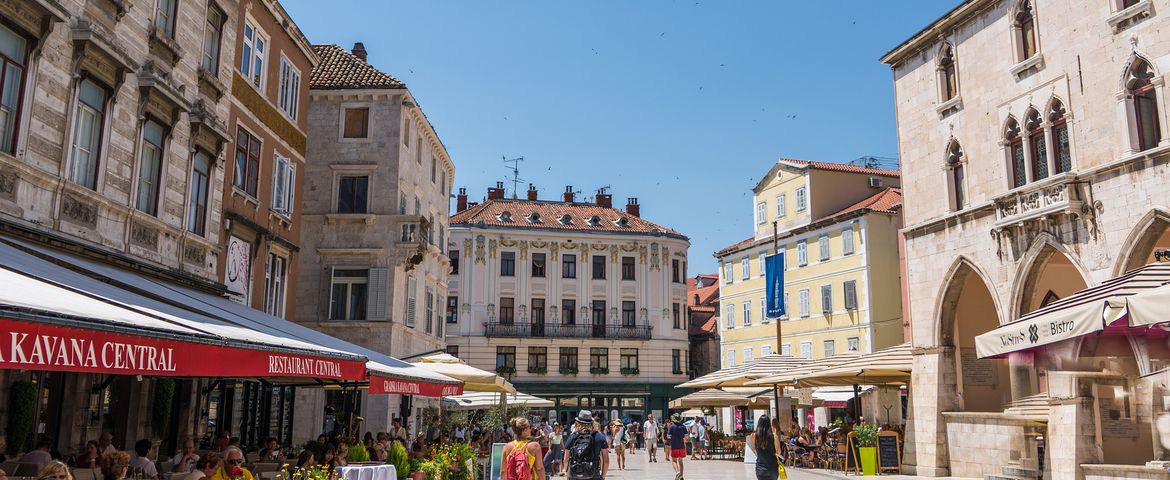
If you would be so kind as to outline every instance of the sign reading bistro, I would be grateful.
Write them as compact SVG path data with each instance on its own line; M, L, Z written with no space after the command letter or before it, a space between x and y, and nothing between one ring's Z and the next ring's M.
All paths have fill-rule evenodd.
M11 320L0 318L0 368L133 375L210 377L217 376L261 377L304 377L356 381L365 380L365 362L361 360L268 352L254 349L171 340Z
M1058 342L1103 330L1102 307L1098 302L1032 316L1026 316L1018 321L1004 325L992 331L977 336L975 340L978 358L994 357Z

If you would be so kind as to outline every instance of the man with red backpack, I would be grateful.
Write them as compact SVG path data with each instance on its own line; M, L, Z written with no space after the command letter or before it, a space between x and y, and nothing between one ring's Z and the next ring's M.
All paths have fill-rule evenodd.
M545 475L543 464L540 460L541 449L538 443L532 441L532 426L527 418L517 417L512 419L509 423L516 440L507 444L504 448L503 455L503 468L501 480L545 480Z
M582 410L576 419L573 432L568 439L565 445L565 455L566 475L569 480L604 480L608 470L608 445L606 438L593 418L592 413L588 410Z

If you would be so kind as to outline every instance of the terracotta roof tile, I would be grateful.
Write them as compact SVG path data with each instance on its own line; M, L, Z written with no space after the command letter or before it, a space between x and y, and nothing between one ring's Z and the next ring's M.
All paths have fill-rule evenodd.
M689 240L682 233L614 208L605 208L591 203L570 203L551 201L512 199L492 199L453 215L450 220L450 226L462 225L473 226L482 222L487 226L526 229L567 230L592 232L653 234L657 233L682 239ZM591 217L598 217L595 224L590 223ZM539 219L532 219L533 212L539 215ZM504 211L508 213L510 218L503 218ZM626 223L622 225L617 222L624 218ZM566 215L569 222L561 222Z
M857 203L825 217L820 220L824 220L843 215L856 211L865 209L869 211L894 214L898 212L902 206L902 192L900 188L896 187L889 187Z
M896 170L890 170L866 168L848 164L828 162L812 161L785 158L781 158L777 161L791 164L805 166L816 169L856 173L885 176L900 176L900 172Z
M320 63L313 69L309 83L311 89L337 90L342 89L402 89L406 88L404 83L392 76L370 65L339 46L331 45L313 45L314 50L320 58Z
M706 314L695 315L701 318L694 318L696 321L691 324L689 330L689 335L699 335L715 333L717 330L718 316L714 316L704 319L699 316Z

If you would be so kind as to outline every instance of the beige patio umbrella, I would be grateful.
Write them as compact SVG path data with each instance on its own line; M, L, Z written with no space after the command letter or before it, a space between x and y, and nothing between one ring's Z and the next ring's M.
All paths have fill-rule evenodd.
M909 342L848 360L812 373L797 380L797 385L803 387L870 385L903 384L909 383L913 366L912 348Z
M473 367L455 357L445 353L441 353L421 358L419 362L412 363L412 365L464 382L464 392L470 392L517 393L515 387L509 382L495 373Z
M765 356L750 362L723 369L695 379L680 385L676 388L715 388L748 386L749 381L779 374L789 369L806 364L810 360L784 355L774 355Z
M755 396L761 393L767 392L771 389L753 389L749 391L734 392L720 389L706 389L675 399L668 404L671 409L684 408L725 407L743 406L769 408L768 399L765 397Z
M745 386L775 387L784 386L796 386L799 379L811 375L827 368L833 367L848 361L858 358L860 354L853 352L836 354L835 356L807 362L786 370L780 373L745 382Z
M487 409L500 404L499 394L487 392L473 392L455 396L442 397L442 405L449 410L466 410ZM555 402L523 393L505 394L508 405L519 406L525 406L531 408L550 408L555 406Z

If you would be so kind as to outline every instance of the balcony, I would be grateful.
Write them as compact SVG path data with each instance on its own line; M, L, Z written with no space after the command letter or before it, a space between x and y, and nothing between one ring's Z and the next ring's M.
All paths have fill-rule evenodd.
M1001 228L1020 225L1036 220L1040 220L1063 215L1081 215L1084 202L1077 183L1069 176L1059 176L1031 185L1027 185L1000 197L994 199L996 210L996 227Z
M651 327L647 324L626 326L614 325L566 325L550 323L513 323L485 322L485 337L522 338L536 337L541 338L565 338L584 339L591 338L621 340L649 340L651 336Z

